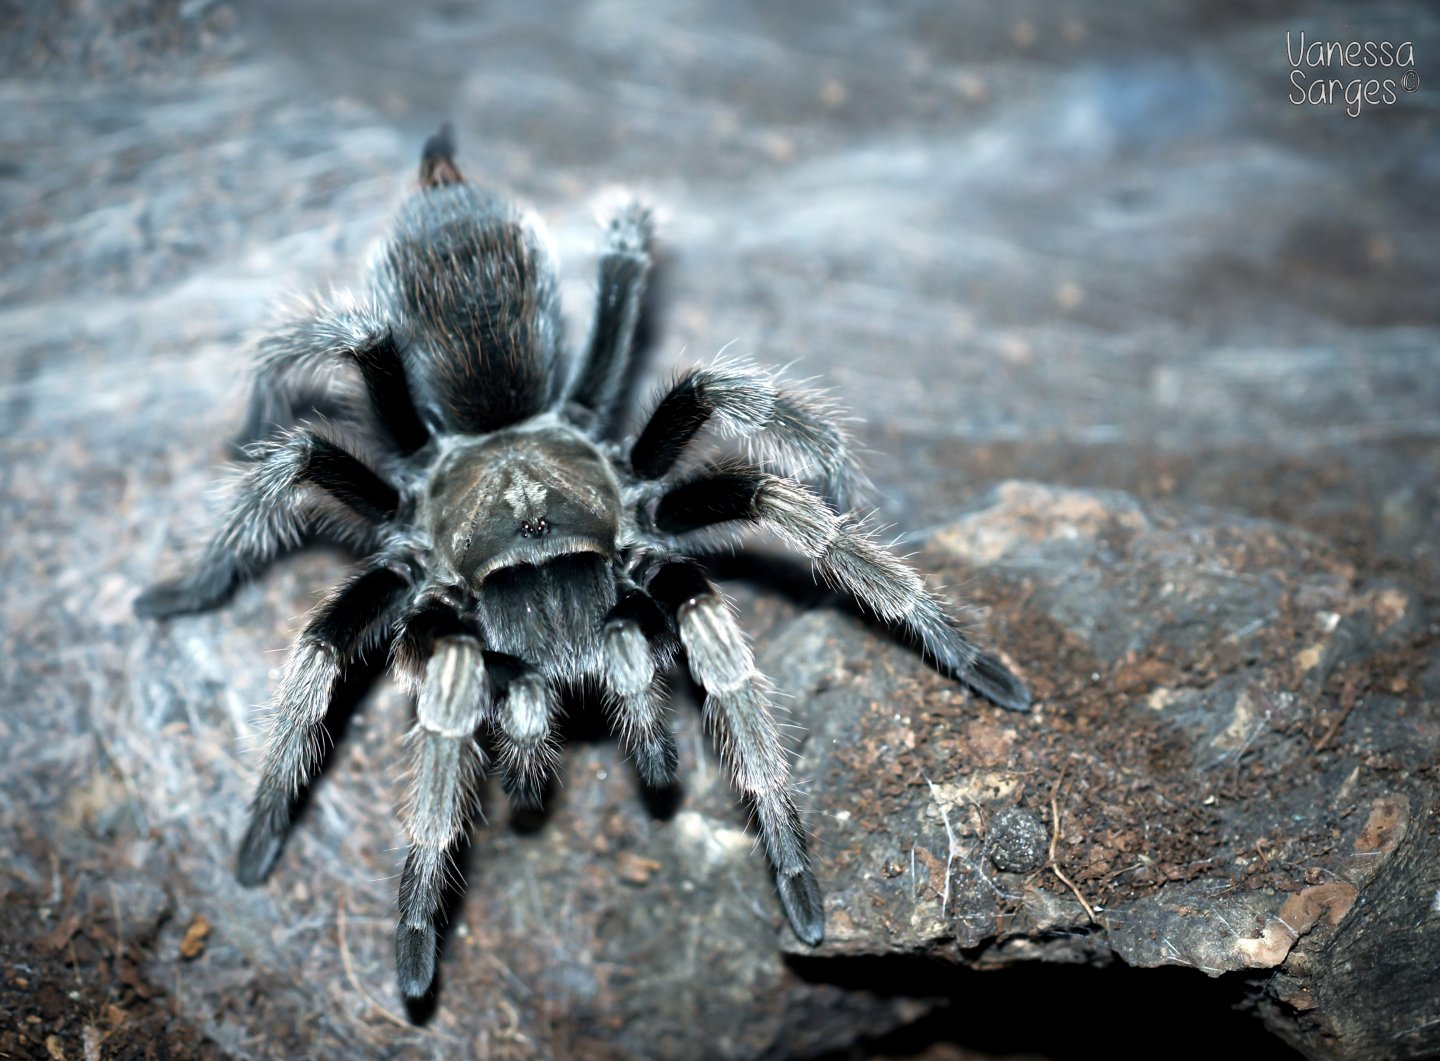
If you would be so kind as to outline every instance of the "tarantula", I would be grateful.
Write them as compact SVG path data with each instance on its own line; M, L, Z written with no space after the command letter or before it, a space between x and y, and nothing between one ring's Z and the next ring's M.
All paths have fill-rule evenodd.
M360 569L313 610L285 665L237 873L247 886L264 881L280 854L298 795L316 772L333 687L347 664L388 646L394 671L417 697L409 792L401 814L410 844L400 880L396 957L402 993L424 996L435 975L438 913L453 845L468 826L488 734L505 790L520 805L537 801L557 764L557 696L586 682L603 690L618 736L646 786L673 785L678 763L661 678L678 655L706 693L705 712L740 791L751 800L789 925L809 945L823 939L823 907L764 677L727 601L690 554L714 548L727 528L766 527L808 557L823 578L914 638L938 667L1005 708L1024 710L1029 693L1000 662L976 649L910 567L878 545L846 508L857 479L845 436L822 401L748 365L723 362L684 373L659 399L637 436L615 442L637 319L651 264L652 215L639 203L624 204L608 221L598 263L598 297L587 348L572 370L564 354L555 269L536 221L508 201L463 180L447 125L423 149L419 184L373 264L365 298L335 297L263 341L246 426L248 464L224 521L189 574L146 590L134 605L141 616L163 617L215 608L280 552L322 533L341 538L365 556ZM706 424L745 444L747 458L697 465L685 452Z

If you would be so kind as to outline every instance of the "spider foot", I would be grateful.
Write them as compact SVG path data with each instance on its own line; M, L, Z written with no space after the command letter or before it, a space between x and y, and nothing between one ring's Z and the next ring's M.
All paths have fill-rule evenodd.
M241 884L248 887L259 885L265 881L279 857L289 825L289 806L282 794L263 788L257 795L253 804L251 820L241 844L237 860L236 876Z
M637 743L633 750L633 761L641 782L646 788L663 789L674 786L677 780L678 752L673 735L667 732L648 741Z
M777 874L777 882L782 902L792 929L800 940L810 946L818 946L824 938L824 915L823 898L813 873L808 868L792 874Z
M653 240L654 221L651 210L640 201L631 201L626 203L610 218L604 239L603 253L621 255L647 261Z
M434 925L416 926L402 923L397 927L396 944L396 960L399 985L402 993L407 999L420 999L429 992L435 976L437 935Z
M502 769L500 777L502 787L511 806L517 810L528 811L537 811L543 808L548 786L548 779L546 775L524 770L508 771Z
M994 657L984 653L978 653L970 663L962 669L958 676L963 682L998 706L1013 711L1028 711L1031 705L1031 694L1022 682L1002 663Z

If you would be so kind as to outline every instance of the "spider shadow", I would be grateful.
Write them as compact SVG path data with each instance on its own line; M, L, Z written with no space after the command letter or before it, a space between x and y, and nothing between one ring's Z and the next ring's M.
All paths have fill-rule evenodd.
M839 592L821 583L806 564L788 555L744 550L731 554L723 554L704 558L704 562L711 575L723 582L737 582L760 592L777 592L802 613L827 607L850 617L876 636L904 648L924 661L932 670L965 686L972 696L989 698L985 691L973 684L967 674L940 665L917 638L897 626L879 619L848 594Z
M878 619L849 595L837 591L820 582L807 564L787 555L743 550L735 553L704 557L703 561L708 571L719 581L738 583L760 593L777 593L802 614L824 608L832 609L859 621L869 632L918 654L923 651L918 642L902 631Z
M722 582L737 582L762 593L777 592L790 603L804 612L834 602L854 615L864 617L865 613L846 597L819 583L806 564L788 555L743 549L733 553L725 553L702 557L702 563L712 577Z

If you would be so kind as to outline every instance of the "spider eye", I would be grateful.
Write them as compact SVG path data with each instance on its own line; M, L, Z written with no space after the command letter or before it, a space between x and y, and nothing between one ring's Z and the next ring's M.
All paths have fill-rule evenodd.
M550 521L544 517L539 517L534 519L527 519L520 523L517 531L522 538L542 537L550 532L552 528Z

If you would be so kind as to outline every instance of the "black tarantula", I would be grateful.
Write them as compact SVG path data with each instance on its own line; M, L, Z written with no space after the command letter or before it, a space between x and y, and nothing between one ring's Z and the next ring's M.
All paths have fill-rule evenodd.
M635 438L613 442L651 255L651 217L638 203L626 204L609 219L598 263L598 297L587 349L572 370L563 349L555 270L535 221L508 201L463 181L447 126L424 146L418 191L404 204L362 300L336 298L264 341L245 433L254 443L233 504L193 571L142 593L135 606L141 616L163 617L215 608L280 552L320 533L341 537L365 556L357 573L314 609L285 666L237 872L245 885L263 882L278 858L297 797L317 769L332 689L345 666L382 646L418 700L404 822L410 845L400 881L396 957L403 994L422 997L434 980L438 914L452 846L468 826L484 754L476 736L487 731L507 794L522 804L537 800L557 763L557 697L565 688L589 682L603 690L622 744L648 786L673 785L678 761L661 680L677 654L706 693L705 712L739 788L751 802L790 926L809 945L823 939L823 909L765 679L727 601L691 555L729 539L718 531L751 525L767 528L810 558L821 577L912 637L941 669L1005 708L1024 710L1030 697L1018 679L966 637L910 567L874 542L846 506L856 479L844 435L821 401L745 364L720 363L685 374L662 396ZM694 467L681 459L706 424L744 442L748 457ZM331 420L298 421L324 407Z

